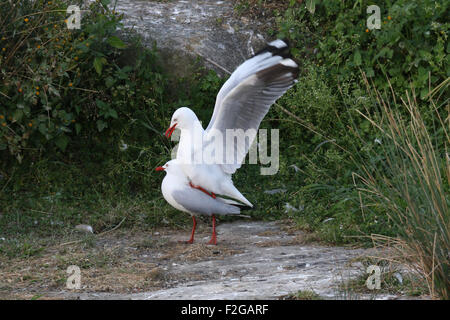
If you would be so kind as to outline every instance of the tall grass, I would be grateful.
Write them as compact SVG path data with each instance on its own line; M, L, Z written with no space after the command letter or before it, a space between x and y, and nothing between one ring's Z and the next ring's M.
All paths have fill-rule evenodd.
M363 196L363 209L374 205L385 212L392 223L399 232L396 238L377 235L373 236L375 241L393 244L399 254L396 259L409 262L425 280L431 296L450 299L450 278L449 273L450 241L449 222L450 218L449 202L450 160L447 150L450 142L448 128L448 100L439 106L430 98L430 105L434 120L437 124L433 131L427 117L427 108L423 106L419 107L418 103L409 92L397 103L392 90L394 103L390 103L375 89L371 89L379 107L379 114L358 112L369 121L382 137L378 155L382 160L375 163L360 163L362 173L358 176L362 184L359 190ZM450 82L448 78L438 89L447 89ZM446 118L442 118L443 112L447 113Z

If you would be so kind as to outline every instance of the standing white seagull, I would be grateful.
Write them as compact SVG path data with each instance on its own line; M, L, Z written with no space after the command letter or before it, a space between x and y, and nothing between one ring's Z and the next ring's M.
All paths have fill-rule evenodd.
M156 171L165 171L166 175L162 182L161 189L165 200L175 208L181 211L191 214L193 221L193 227L190 239L185 243L193 243L196 226L195 215L205 215L212 216L213 226L212 236L209 244L217 245L217 236L215 228L216 226L215 214L220 215L238 215L241 211L238 203L231 200L218 197L214 198L202 191L191 187L190 182L176 159L167 162L164 166L156 167Z
M175 129L181 129L180 140L176 158L180 167L186 176L192 188L199 189L214 199L219 195L229 197L243 203L250 207L254 207L239 191L233 184L231 176L241 165L256 136L257 131L264 117L268 112L271 105L296 83L299 71L298 65L290 58L288 45L283 40L275 40L262 50L239 66L221 88L217 96L214 111L208 127L204 130L196 115L191 109L184 107L177 109L173 114L169 128L165 134L169 138ZM204 161L205 157L212 156L216 162ZM233 133L234 137L226 138L230 129Z

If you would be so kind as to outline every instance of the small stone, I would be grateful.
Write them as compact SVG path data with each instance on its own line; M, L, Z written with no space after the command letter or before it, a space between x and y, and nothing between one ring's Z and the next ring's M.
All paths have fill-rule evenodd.
M83 232L89 233L93 233L93 229L92 226L84 224L80 224L80 225L75 226L75 230L77 230Z
M399 284L402 284L403 283L403 279L402 275L398 272L396 272L395 274L394 272L394 277L398 280Z
M287 213L291 211L296 212L300 210L294 207L288 203L286 203L285 206L285 213Z
M241 21L246 24L249 24L250 20L246 17L242 16L244 17L241 17Z
M280 188L276 189L268 190L264 191L264 193L269 194L285 193L287 190L288 189L283 189Z

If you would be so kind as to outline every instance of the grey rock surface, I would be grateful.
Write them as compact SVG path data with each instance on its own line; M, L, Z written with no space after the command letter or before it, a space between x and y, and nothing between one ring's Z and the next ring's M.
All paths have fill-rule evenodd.
M200 57L204 64L222 74L230 73L240 64L266 44L266 36L264 30L269 26L267 21L251 21L244 17L239 17L235 14L232 1L183 0L163 1L135 0L118 0L115 10L124 14L124 22L125 27L131 28L143 36L145 43L150 47L155 40L157 45L161 50L165 59L170 61L174 69L183 69L184 58L195 58Z
M144 256L149 262L154 263L159 259L164 262L160 265L168 279L167 288L148 292L125 294L94 292L72 293L68 292L57 294L69 299L137 299L141 300L170 299L277 299L284 295L302 290L312 290L324 298L333 299L349 298L348 294L339 290L339 286L347 279L361 273L361 265L353 259L367 254L371 250L323 246L304 241L304 233L297 231L286 232L285 226L275 222L258 222L236 221L238 222L218 224L218 246L208 246L209 234L198 235L195 245L185 245L192 248L191 254L198 254L199 259L188 259L176 254L167 261L156 252L150 252ZM188 234L177 232L154 236L168 245L187 238ZM384 299L397 298L389 295L350 297L366 299L371 298ZM208 250L206 255L200 255Z

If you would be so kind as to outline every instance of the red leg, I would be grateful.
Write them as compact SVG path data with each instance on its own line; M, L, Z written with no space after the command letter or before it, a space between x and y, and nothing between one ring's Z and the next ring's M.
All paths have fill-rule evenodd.
M195 216L192 216L193 222L193 228L192 230L190 239L186 241L179 241L181 242L191 244L194 242L194 237L196 226L196 221Z
M211 192L211 193L202 188L203 187L193 185L190 181L189 183L192 188L194 188L200 190L213 198L216 199L216 197L215 193Z
M210 239L209 244L217 245L217 236L215 228L216 226L216 222L215 215L212 215L213 228L211 240Z

